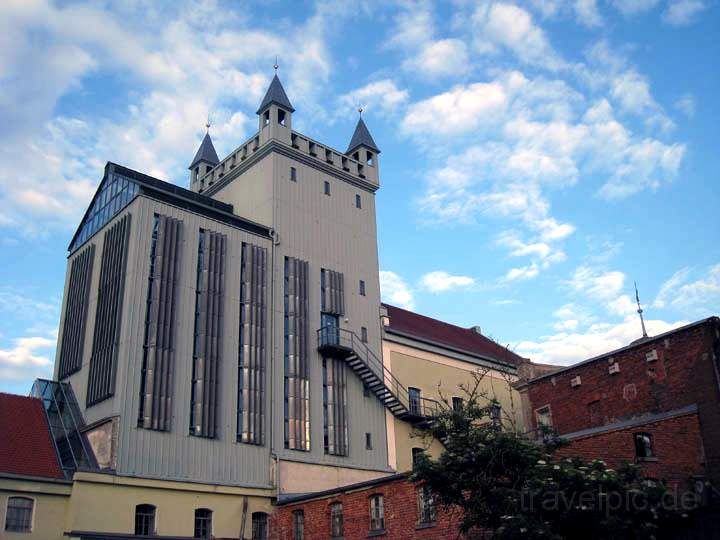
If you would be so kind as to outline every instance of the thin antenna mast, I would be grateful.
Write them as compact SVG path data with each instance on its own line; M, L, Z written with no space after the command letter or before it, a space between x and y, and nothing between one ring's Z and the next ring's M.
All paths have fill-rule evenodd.
M643 314L643 310L640 303L638 290L636 282L634 282L635 288L637 307L638 305L637 313L639 313L642 330L643 338L647 338L648 336L645 325Z

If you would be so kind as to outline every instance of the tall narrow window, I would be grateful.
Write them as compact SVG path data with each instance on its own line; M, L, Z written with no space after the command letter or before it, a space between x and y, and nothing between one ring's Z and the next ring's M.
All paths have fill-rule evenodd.
M59 379L62 379L81 369L85 339L88 304L95 252L95 245L91 244L78 255L73 258L70 269L70 277L66 294L66 303L59 362Z
M241 275L238 371L238 396L237 441L259 445L264 443L265 409L266 335L266 299L267 249L243 242L241 254Z
M182 221L155 214L153 222L150 257L143 354L138 422L139 427L164 431L169 430L172 416L172 400L173 374L175 370L175 324L177 308L177 291L180 280L180 247L182 243Z
M290 167L290 180L294 182L297 182L297 169L294 167Z
M452 407L454 411L461 411L464 403L463 398L459 397L453 397L452 400Z
M368 432L366 433L365 434L365 439L366 445L365 443L366 450L371 450L373 449L372 440L372 434Z
M364 280L359 280L359 293L361 296L365 296L366 294L366 285Z
M368 151L366 153L367 160L367 164L371 166L374 166L374 155L372 152Z
M194 524L194 538L201 538L203 539L210 538L212 534L212 511L205 508L195 509Z
M309 387L308 318L308 262L286 257L284 263L284 432L284 444L287 449L310 451Z
M501 406L497 404L493 404L490 411L491 415L491 421L494 426L498 428L502 426L502 410Z
M332 539L341 539L344 535L344 529L343 510L342 503L333 503L330 507L330 531Z
M409 410L412 415L419 415L421 412L421 390L413 387L408 387Z
M361 340L363 343L367 343L368 341L368 332L367 328L363 326L362 328L361 326Z
M436 523L436 508L433 494L429 486L423 485L417 489L418 522L419 525L430 525Z
M305 522L303 510L297 510L293 512L293 535L294 540L304 540L304 522Z
M647 433L635 433L634 436L636 459L641 460L650 458L654 458L653 446L652 441L651 435Z
M254 512L252 515L252 540L267 540L268 536L268 515L263 512Z
M344 456L348 455L347 399L347 377L345 363L342 359L323 358L323 405L324 443L325 453L331 455Z
M385 529L384 510L384 500L382 495L374 495L370 497L370 531L381 531Z
M216 437L216 418L220 375L219 371L222 364L221 349L217 344L222 342L223 303L224 299L225 259L227 239L225 235L201 229L198 247L194 333L191 392L190 435L212 438Z
M345 315L344 308L344 277L343 273L321 268L321 313L329 314L339 316Z
M94 333L86 400L88 407L114 395L117 357L122 311L131 215L126 214L107 229L104 235Z
M355 204L356 208L361 209L362 207L362 203L361 196L358 194L356 194L355 199Z
M5 530L13 532L24 532L28 533L32 531L34 500L27 497L8 497L5 521Z
M324 194L329 196L330 194L330 185L329 181L324 181Z
M155 525L155 516L156 510L155 506L148 504L141 504L136 506L135 515L135 535L150 536L156 534Z
M269 125L270 121L270 112L271 111L267 110L263 113L263 125L265 126Z
M414 447L411 449L412 457L412 462L413 468L418 462L418 461L422 455L424 455L425 450L422 448L418 447Z
M286 111L283 110L279 108L277 114L278 124L285 126L286 124Z

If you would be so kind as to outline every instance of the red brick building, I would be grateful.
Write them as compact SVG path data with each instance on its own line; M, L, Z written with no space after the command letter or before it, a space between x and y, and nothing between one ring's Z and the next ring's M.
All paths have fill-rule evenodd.
M625 347L569 367L535 377L518 388L524 393L530 410L529 419L535 429L542 423L550 425L572 444L562 453L591 459L600 458L615 468L624 462L641 464L648 478L665 481L679 487L689 487L699 480L710 480L716 487L720 485L720 318L711 317L660 335L641 339Z
M322 492L290 497L281 500L271 518L271 538L278 540L291 540L299 537L305 540L325 540L334 538L361 539L377 536L389 539L411 539L457 540L461 516L457 513L436 509L428 492L420 485L407 481L407 474L397 474L391 476ZM302 536L297 532L302 529Z

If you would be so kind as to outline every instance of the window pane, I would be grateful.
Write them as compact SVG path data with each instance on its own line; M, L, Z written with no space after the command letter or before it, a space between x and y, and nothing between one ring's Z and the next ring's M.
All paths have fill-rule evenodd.
M32 499L24 497L12 497L8 498L5 527L5 531L22 532L30 532L32 524L32 517L34 502Z

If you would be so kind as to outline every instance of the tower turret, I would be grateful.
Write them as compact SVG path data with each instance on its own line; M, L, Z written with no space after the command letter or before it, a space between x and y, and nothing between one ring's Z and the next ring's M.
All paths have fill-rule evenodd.
M190 184L191 190L198 180L219 163L219 159L209 134L210 123L206 124L207 132L193 160L189 166L190 174Z
M260 105L256 112L259 116L259 129L260 145L270 139L278 139L290 145L291 135L291 120L292 114L295 110L292 105L277 75L277 64L274 65L276 72Z
M358 109L360 116L354 132L347 150L345 154L360 163L364 174L369 179L379 183L379 164L378 155L380 151L369 131L362 117L362 108Z

